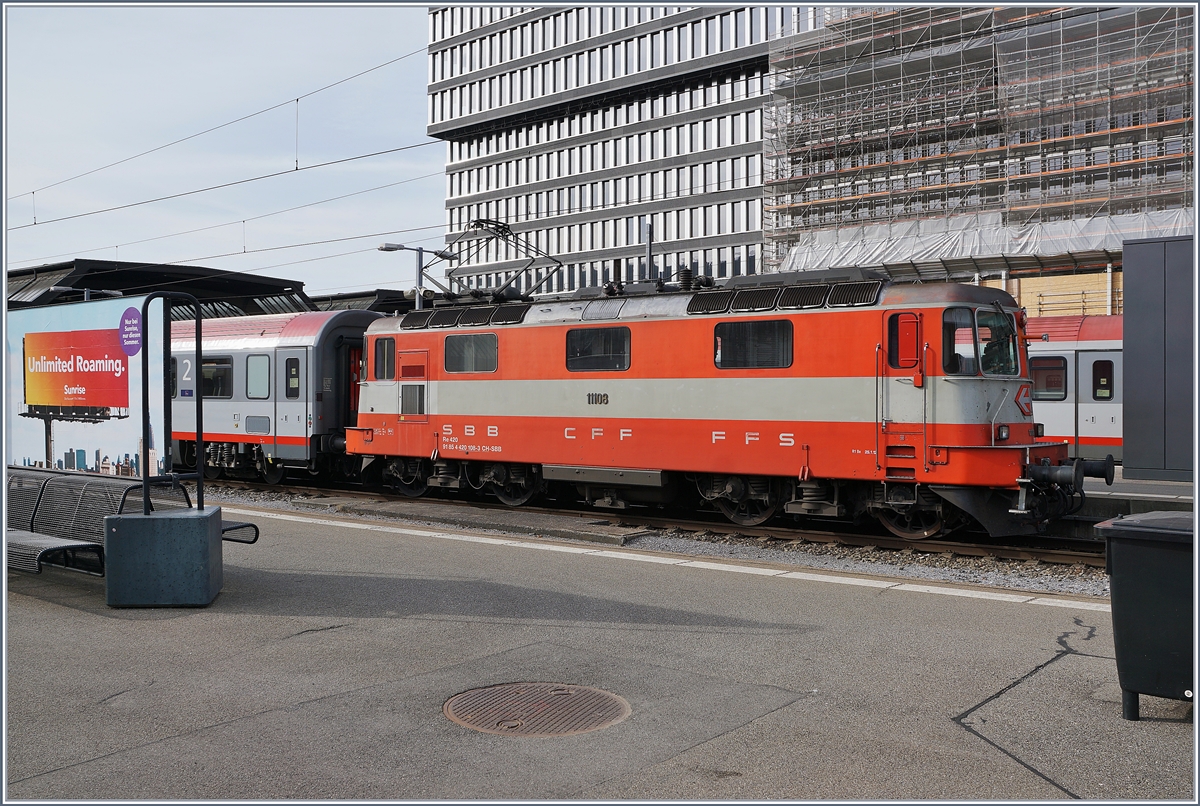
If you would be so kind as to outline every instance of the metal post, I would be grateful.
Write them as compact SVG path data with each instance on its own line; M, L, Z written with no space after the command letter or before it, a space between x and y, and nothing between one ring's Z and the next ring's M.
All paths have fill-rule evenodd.
M416 283L416 292L415 309L420 311L423 307L422 291L423 281L423 268L424 270L423 258L424 250L420 247L416 247L417 260Z
M1109 261L1106 268L1106 315L1113 315L1113 264Z
M201 360L202 354L202 309L197 298L187 293L157 291L147 296L142 304L141 317L143 330L142 361L142 454L141 461L143 484L143 515L150 515L149 439L150 435L149 386L149 357L148 316L151 302L156 299L164 298L164 309L170 307L167 298L179 299L191 303L195 311L196 387L195 401L196 406L197 484L197 510L203 510L204 445L203 436L203 386ZM168 386L170 346L169 311L164 313L164 367L168 374L164 376L164 386ZM164 393L165 410L164 417L166 423L170 423L169 386Z

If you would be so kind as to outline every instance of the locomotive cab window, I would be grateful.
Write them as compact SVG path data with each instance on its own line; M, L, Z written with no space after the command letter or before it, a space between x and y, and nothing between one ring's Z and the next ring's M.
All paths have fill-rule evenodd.
M714 332L714 362L716 367L722 369L783 368L791 366L793 351L792 347L793 337L792 323L788 320L768 320L770 321L723 322L716 325Z
M1098 360L1093 362L1092 373L1092 394L1093 400L1106 401L1113 399L1114 379L1114 362L1110 360Z
M943 337L942 342L943 370L949 375L959 375L974 376L978 374L978 366L975 349L974 318L972 310L968 308L948 308L943 314Z
M1067 362L1065 357L1055 356L1030 357L1030 367L1032 382L1032 400L1059 401L1065 400L1067 396Z
M246 362L246 394L248 399L265 399L270 397L270 358L266 355L248 355Z
M498 336L492 333L453 335L446 336L444 358L445 368L448 373L496 372L498 364Z
M377 338L375 342L374 363L374 376L376 380L393 380L396 376L395 369L396 361L395 338Z
M286 388L285 393L287 399L298 399L300 395L300 367L298 358L287 358L285 362L285 368Z
M628 327L573 329L567 331L566 347L567 351L566 364L568 371L624 371L629 369L631 353L630 344L630 331Z
M980 366L984 375L1015 376L1019 374L1019 364L1016 327L1013 317L996 308L980 308L977 312L977 329L979 345Z
M912 313L895 313L888 318L888 358L889 366L896 369L913 369L919 365L919 332L917 315Z
M233 362L231 357L203 357L202 362L202 371L201 375L202 395L207 398L229 399L233 397Z

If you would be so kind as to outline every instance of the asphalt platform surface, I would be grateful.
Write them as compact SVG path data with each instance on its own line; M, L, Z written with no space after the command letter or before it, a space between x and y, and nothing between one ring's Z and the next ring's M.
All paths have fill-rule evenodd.
M257 545L224 544L224 589L211 607L196 609L109 609L102 579L57 570L7 576L7 799L1006 799L1195 799L1193 705L1142 696L1142 721L1122 721L1108 601L805 571L763 562L715 562L594 542L464 527L371 520L354 515L229 509L228 517L254 520L263 531ZM624 698L631 711L617 724L577 735L537 738L479 732L448 720L442 705L456 693L522 681L594 687Z

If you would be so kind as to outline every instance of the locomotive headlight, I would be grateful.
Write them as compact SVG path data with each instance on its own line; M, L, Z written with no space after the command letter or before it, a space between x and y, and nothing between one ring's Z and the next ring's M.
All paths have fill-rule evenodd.
M996 431L996 437L997 441L1003 441L1008 439L1010 435L1010 427L1007 425L998 425Z
M1044 437L1045 428L1044 424L1040 423L1034 423L1034 437Z

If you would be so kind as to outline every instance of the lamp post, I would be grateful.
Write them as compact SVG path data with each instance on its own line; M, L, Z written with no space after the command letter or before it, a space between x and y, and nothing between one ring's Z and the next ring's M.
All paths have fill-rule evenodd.
M417 257L415 308L419 310L423 308L422 292L424 275L424 255L426 250L421 247L409 247L400 244L384 243L377 247L379 251L387 252L404 251L411 251L416 253ZM430 250L433 255L447 261L458 261L458 256L449 252L438 250Z

